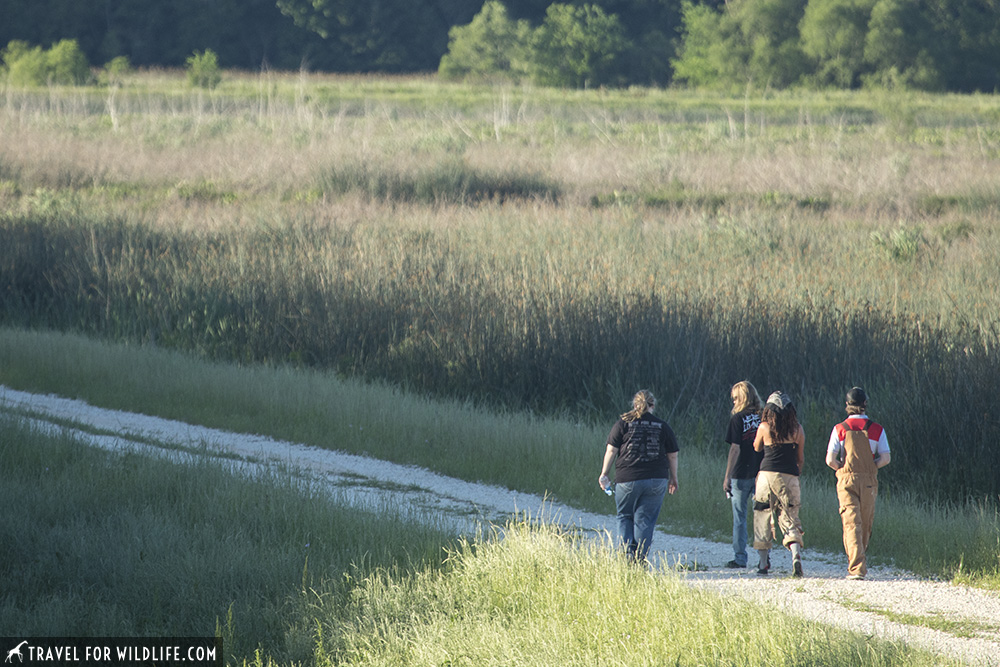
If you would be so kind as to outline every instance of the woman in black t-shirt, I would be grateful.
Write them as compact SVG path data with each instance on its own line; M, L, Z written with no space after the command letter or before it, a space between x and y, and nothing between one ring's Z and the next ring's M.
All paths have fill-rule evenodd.
M732 505L733 519L733 542L734 558L725 564L726 568L745 568L748 562L747 547L747 527L751 504L750 499L753 494L761 457L752 447L760 421L761 399L754 385L744 380L733 385L730 392L733 406L725 441L730 445L724 477L723 488Z
M642 389L633 396L633 409L623 414L613 427L608 437L599 483L606 492L611 489L610 468L615 464L615 482L614 491L618 523L618 542L632 561L645 562L651 543L656 522L666 493L674 494L677 489L677 458L678 446L675 434L666 422L652 414L655 406L655 398L651 392Z

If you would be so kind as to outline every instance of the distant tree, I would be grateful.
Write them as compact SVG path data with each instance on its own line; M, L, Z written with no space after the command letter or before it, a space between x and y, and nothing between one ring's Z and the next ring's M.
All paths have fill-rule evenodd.
M802 50L815 61L814 80L823 85L831 84L843 88L857 87L868 70L865 58L865 43L873 8L876 0L809 0L801 24L801 36Z
M749 59L749 49L739 49L737 26L730 16L706 6L685 1L683 5L683 40L677 56L672 62L675 79L697 87L710 87L730 85L735 81L746 78L745 65Z
M108 80L108 84L113 86L120 85L126 77L134 71L131 62L127 56L117 56L104 65L104 69Z
M46 54L48 69L48 79L52 83L71 85L80 85L88 83L92 78L88 61L76 40L64 39L53 45Z
M186 64L187 77L192 86L202 88L213 89L220 83L222 78L217 55L210 48L202 52L196 52L187 59Z
M513 21L509 17L505 5L497 0L487 0L480 11L468 25L452 27L449 33L449 51L442 57L438 71L444 78L485 77L500 76L517 78L526 73L527 50L532 29L526 20Z
M33 86L50 84L65 85L84 85L92 79L88 62L75 40L61 40L45 51L40 45L33 47L23 40L12 40L0 55L3 61L9 83L18 86Z
M544 22L536 29L532 39L532 76L539 84L566 87L581 87L602 85L614 83L616 59L630 47L618 16L606 14L599 6L587 4L580 7L557 3L549 6Z
M927 90L942 90L945 84L940 68L947 66L947 59L941 59L940 43L943 37L930 21L928 13L922 10L923 0L878 0L872 10L864 47L864 58L873 71L866 78L869 84L875 86L898 85Z
M683 14L684 35L682 45L674 62L675 77L694 85L740 88L751 85L784 87L796 83L808 69L808 64L800 46L798 27L804 11L806 0L744 0L738 3L731 3L716 11L707 6L685 2Z
M436 69L443 54L447 51L449 28L466 23L476 13L467 0L419 0L362 2L358 0L277 0L277 6L297 24L341 45L345 56L356 70L407 71Z

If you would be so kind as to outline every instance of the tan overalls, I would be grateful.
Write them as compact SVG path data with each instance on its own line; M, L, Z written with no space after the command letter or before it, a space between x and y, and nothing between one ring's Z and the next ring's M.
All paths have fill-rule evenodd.
M865 576L867 572L866 561L866 552L872 530L878 486L877 471L866 428L872 423L869 419L864 430L852 430L845 421L844 464L837 472L837 491L843 527L843 541L848 560L849 574Z

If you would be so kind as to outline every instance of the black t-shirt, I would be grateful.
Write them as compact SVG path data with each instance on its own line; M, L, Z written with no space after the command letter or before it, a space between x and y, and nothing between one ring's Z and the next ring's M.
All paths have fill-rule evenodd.
M760 421L760 413L750 410L746 410L731 416L725 442L739 446L739 454L732 475L733 479L752 479L756 477L763 454L754 451L753 444Z
M619 450L615 466L615 482L620 483L646 479L670 478L670 470L667 454L680 451L674 432L665 421L647 412L637 419L629 422L619 419L613 427L608 437L607 444Z

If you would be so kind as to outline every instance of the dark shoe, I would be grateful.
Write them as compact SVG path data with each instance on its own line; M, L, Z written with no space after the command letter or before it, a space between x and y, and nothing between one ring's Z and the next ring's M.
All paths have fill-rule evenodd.
M800 559L794 559L793 562L793 574L792 572L793 577L800 578L803 576L802 564Z
M726 563L724 567L730 569L744 569L747 565L740 565L736 560L731 560Z
M766 563L768 564L759 565L756 574L759 576L765 576L769 574L770 563Z

